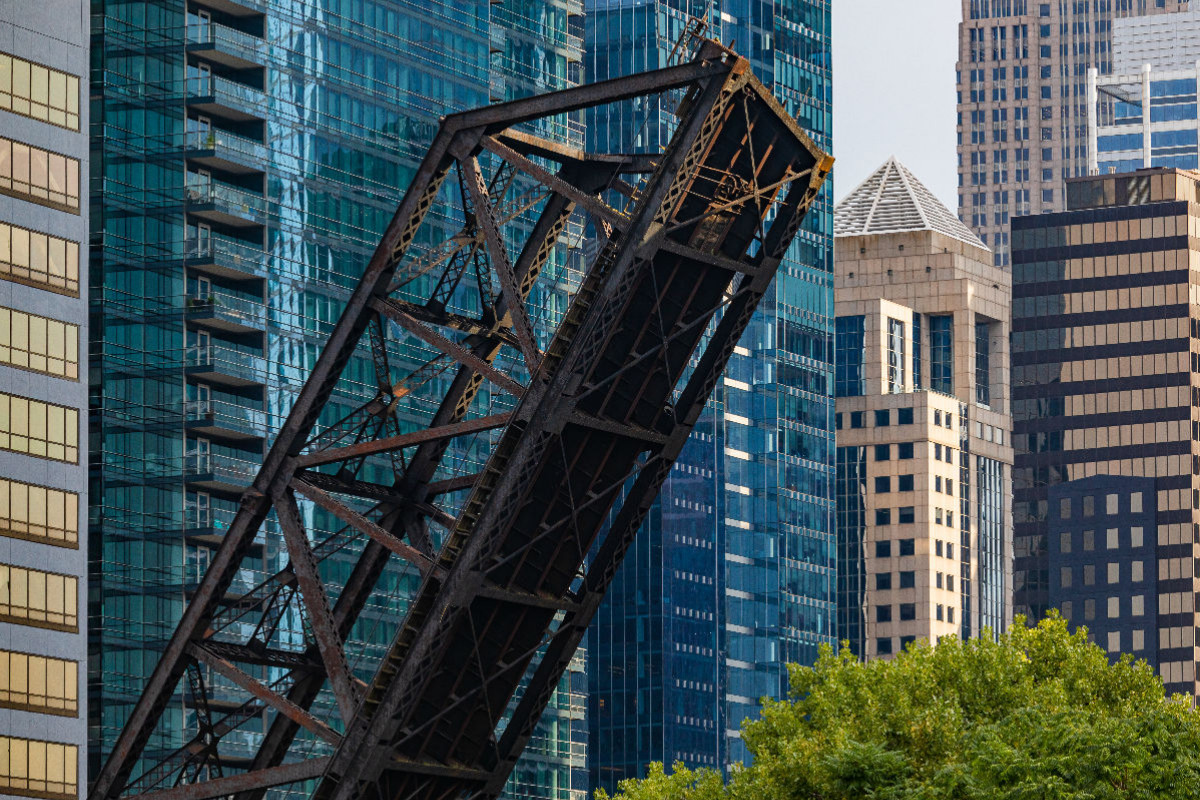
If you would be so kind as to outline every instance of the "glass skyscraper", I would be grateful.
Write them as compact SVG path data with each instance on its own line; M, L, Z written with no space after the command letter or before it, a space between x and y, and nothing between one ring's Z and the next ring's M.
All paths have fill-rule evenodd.
M832 359L832 185L827 183L691 438L592 625L588 635L589 769L593 788L612 789L620 778L642 775L650 760L718 768L749 757L740 740L740 722L757 714L760 697L781 697L786 688L786 663L814 661L818 644L834 642ZM831 148L830 4L822 0L786 0L713 4L647 0L590 1L585 8L585 79L600 80L667 65L672 57L689 15L708 20L708 34L733 46L823 149ZM588 114L588 147L656 152L668 142L672 121L668 97L655 104L615 104Z
M572 85L581 75L581 9L577 0L93 0L92 259L90 374L90 765L97 769L111 747L277 430L445 113ZM581 800L585 791L582 657L578 658L509 783L510 795ZM385 577L351 635L352 667L368 679L388 643L371 620L403 613L420 576L397 568ZM191 697L202 690L220 706L221 680L199 669L187 676L161 730L148 743L146 765L184 745L204 723ZM322 420L333 421L375 396L380 386L366 347L351 363ZM270 519L255 545L256 569L245 569L230 591L243 592L288 564L277 523ZM571 256L555 256L562 286L541 296L547 325L564 309L572 273ZM322 578L336 590L348 577L361 542L322 562ZM393 363L417 368L428 355L398 335L389 345ZM582 145L582 121L564 118L539 134ZM448 237L463 225L446 206L429 217ZM251 753L263 726L246 725L231 734ZM304 505L311 530L341 528L316 508ZM301 638L300 618L284 616L279 624Z

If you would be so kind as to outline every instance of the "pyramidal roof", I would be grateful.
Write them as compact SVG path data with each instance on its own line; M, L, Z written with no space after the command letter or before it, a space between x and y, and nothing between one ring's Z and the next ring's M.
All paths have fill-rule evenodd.
M893 156L835 206L835 236L871 235L924 230L931 230L986 250L986 245L954 214L947 209L916 177Z

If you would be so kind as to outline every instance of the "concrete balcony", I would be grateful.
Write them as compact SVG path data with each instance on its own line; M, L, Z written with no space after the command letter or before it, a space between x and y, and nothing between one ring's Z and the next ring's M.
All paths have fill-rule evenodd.
M267 361L263 356L246 353L222 346L210 344L206 346L193 346L186 349L186 371L188 376L207 382L240 388L265 385L267 374Z
M262 278L266 276L266 255L261 248L232 239L213 234L203 240L190 240L186 242L185 257L188 268L219 276L239 280L254 278Z
M236 334L266 331L267 311L264 304L227 294L216 293L204 298L188 297L186 301L188 321L210 328Z
M196 24L192 24L187 27L187 52L203 56L207 60L236 69L247 69L265 66L267 58L266 44L263 39L233 28L210 22Z
M250 485L261 466L259 462L242 460L228 456L210 453L184 455L184 479L193 488L203 491L239 494Z
M240 122L264 119L266 100L264 92L251 86L218 76L193 76L187 80L187 102L190 107L203 114L213 115Z
M189 214L202 219L235 227L253 227L266 225L266 199L261 195L218 183L194 183L186 188L186 209Z
M207 401L189 401L186 405L186 428L191 433L207 437L240 440L264 439L268 432L267 414L260 410L243 407L233 403L222 401L209 400Z
M192 131L187 134L185 142L185 156L198 165L235 174L247 174L264 172L268 156L267 148L263 143L220 130L215 129L208 131Z

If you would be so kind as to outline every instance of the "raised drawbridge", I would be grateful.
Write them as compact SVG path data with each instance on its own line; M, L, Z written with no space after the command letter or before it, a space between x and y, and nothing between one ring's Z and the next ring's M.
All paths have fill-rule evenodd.
M814 145L737 54L705 39L689 61L663 69L447 116L232 521L93 788L92 800L258 799L274 787L308 791L321 800L494 797L500 793L674 461L831 168L831 159ZM530 123L638 97L674 107L676 132L663 152L649 155L586 152L529 134ZM566 231L586 216L595 233L588 262L553 335L538 337L530 297ZM355 665L344 644L389 565L400 563L420 574L406 613L384 621L387 645L371 676ZM323 413L355 352L373 352L379 396L332 423ZM248 591L236 580L247 559L261 558L262 529L275 525L287 547L287 566ZM146 746L183 693L198 729L182 747L150 757ZM387 358L387 337L411 336L435 353L434 360L403 376ZM322 562L350 536L359 544L349 576L332 586ZM471 471L445 457L469 437L483 453ZM314 507L345 524L337 534L320 534L305 523ZM452 203L462 230L445 237L430 210ZM440 400L417 403L409 387L436 373ZM483 390L511 395L506 411L479 413ZM300 619L303 636L281 636L284 618ZM205 682L221 680L222 702L206 701ZM474 306L451 301L466 280Z

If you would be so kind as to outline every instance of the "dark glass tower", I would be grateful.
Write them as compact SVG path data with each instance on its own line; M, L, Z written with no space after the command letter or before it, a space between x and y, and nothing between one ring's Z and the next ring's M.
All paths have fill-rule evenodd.
M786 688L786 663L813 661L819 644L834 641L832 358L832 186L828 182L748 331L592 625L588 641L589 717L589 768L594 788L612 789L620 778L642 775L650 760L718 768L749 757L738 736L742 720L756 714L760 697L780 697ZM585 78L598 80L667 65L691 15L709 20L709 33L750 59L753 69L823 148L831 147L830 6L822 0L787 0L714 4L634 0L589 1L585 16ZM615 104L588 117L589 145L655 152L667 142L673 119L668 98L656 105Z
M90 762L94 770L107 754L230 520L265 451L391 216L442 114L575 84L581 71L579 0L93 0L92 124L91 434ZM578 800L585 795L582 657L509 783L511 795ZM354 668L367 679L387 646L370 620L403 613L419 576L397 569L385 576L353 634ZM324 413L333 422L373 396L380 387L365 347ZM193 680L172 703L174 719L149 743L148 761L178 748L197 731ZM259 570L247 570L230 591L245 591L288 564L276 522L268 519L256 548ZM550 266L563 281L540 298L550 323L564 310L574 270L570 254L556 254ZM322 563L322 576L333 591L345 583L358 553L354 544ZM397 334L389 357L416 370L430 354ZM582 121L564 118L539 134L582 145ZM309 527L336 531L341 526L307 505ZM449 235L462 227L448 209L434 210ZM235 733L250 747L263 731L247 724ZM279 625L301 638L300 617L284 615ZM200 674L219 701L221 682ZM431 387L447 376L430 369Z

